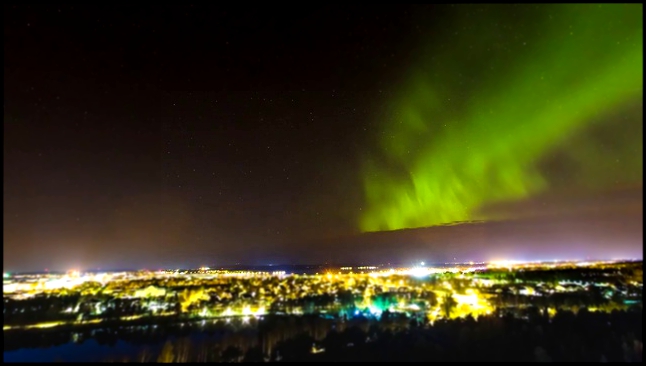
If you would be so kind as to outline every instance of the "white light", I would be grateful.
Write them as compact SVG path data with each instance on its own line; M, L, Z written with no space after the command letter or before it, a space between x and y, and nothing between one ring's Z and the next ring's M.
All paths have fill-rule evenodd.
M421 262L421 266L424 266L425 264L425 262Z
M417 277L423 277L428 275L429 273L429 272L426 268L416 267L414 268L412 268L409 273L414 276Z

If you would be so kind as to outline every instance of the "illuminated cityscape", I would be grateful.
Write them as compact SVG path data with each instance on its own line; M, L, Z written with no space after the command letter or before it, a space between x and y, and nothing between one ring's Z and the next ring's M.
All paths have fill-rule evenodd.
M330 268L317 267L320 272L311 274L212 269L205 267L193 270L179 270L85 273L74 270L61 274L22 275L5 273L3 277L4 317L5 337L24 330L73 326L82 329L95 329L103 323L133 324L148 327L168 320L181 327L236 324L240 327L257 327L268 316L316 316L338 326L358 318L379 320L400 318L398 327L412 320L432 327L436 321L497 316L510 312L520 318L536 315L549 318L564 310L576 312L583 308L593 312L608 312L641 306L643 285L642 263L633 261L560 262L539 262L531 263L500 261L492 263L473 263L439 266L426 266L422 263L408 268L380 268L376 266L350 266ZM263 344L264 354L269 357L278 340ZM328 331L318 331L313 339L320 342ZM325 348L314 346L312 354L325 353ZM242 343L239 348L246 350L250 345ZM74 333L75 340L79 342L80 333Z

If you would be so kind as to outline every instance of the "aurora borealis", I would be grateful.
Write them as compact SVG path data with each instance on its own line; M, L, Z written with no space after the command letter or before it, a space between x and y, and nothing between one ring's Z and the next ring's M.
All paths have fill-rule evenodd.
M113 4L23 5L5 2L3 262L7 271L82 268L177 268L239 263L247 264L372 262L499 259L504 256L528 260L559 257L641 257L643 237L643 8L642 4L506 5L354 5L311 4L284 9L271 5L174 4L154 6Z
M367 232L431 226L455 222L493 219L482 213L488 205L525 200L560 188L559 176L545 165L556 156L565 156L577 170L577 176L566 186L569 191L597 191L623 184L640 184L643 168L641 131L635 130L622 137L619 148L607 149L585 142L592 130L604 128L612 134L613 126L618 124L616 114L622 111L641 110L643 94L642 5L582 5L490 6L468 13L461 4L454 8L456 27L427 36L445 39L442 43L430 42L428 47L420 44L417 61L405 76L397 97L378 115L383 127L376 137L380 142L378 150L364 155L363 179L367 205L360 219L361 230Z

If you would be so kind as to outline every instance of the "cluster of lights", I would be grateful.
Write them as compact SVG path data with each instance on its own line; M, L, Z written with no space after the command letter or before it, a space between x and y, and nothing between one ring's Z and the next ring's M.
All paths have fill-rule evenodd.
M344 271L351 271L355 269L358 270L374 270L378 268L375 266L359 266L357 267L341 267L340 269Z

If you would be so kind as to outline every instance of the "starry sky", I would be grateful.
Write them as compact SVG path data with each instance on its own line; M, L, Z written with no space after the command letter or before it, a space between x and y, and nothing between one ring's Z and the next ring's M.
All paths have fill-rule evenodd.
M643 221L643 30L642 5L351 6L253 7L229 8L189 4L148 6L29 6L4 3L4 151L3 264L6 270L191 267L201 265L428 260L544 259L556 257L642 257Z

